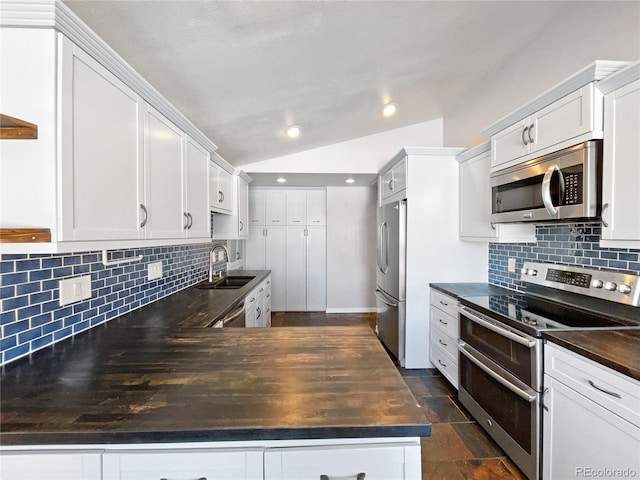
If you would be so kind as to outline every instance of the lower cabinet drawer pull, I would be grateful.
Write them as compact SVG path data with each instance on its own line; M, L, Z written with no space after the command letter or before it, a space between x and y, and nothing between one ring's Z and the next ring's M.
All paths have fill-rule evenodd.
M365 480L365 473L358 473L358 474L354 476L342 477L328 477L330 476L324 474L320 475L320 480Z
M449 304L441 300L440 299L439 303L444 306L448 306Z
M439 319L439 322L443 324L443 325L447 325L449 323L447 322L446 322L441 319Z
M184 479L187 480L207 480L207 478L205 477L199 477L195 479ZM160 480L173 480L168 478L162 477L164 478L160 478Z
M588 380L589 385L597 390L614 397L617 398L621 398L621 395L617 393L606 390L597 386L590 380Z
M438 340L440 344L446 347L448 344L444 342L440 339Z
M445 368L446 368L447 365L444 363L439 359L438 358L438 363Z

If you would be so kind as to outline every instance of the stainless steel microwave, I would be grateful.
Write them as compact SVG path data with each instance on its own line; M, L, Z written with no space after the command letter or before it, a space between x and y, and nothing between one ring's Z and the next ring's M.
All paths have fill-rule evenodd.
M492 213L491 218L493 223L554 221L572 219L587 219L599 217L601 212L602 140L592 140L523 163L491 174L490 183L492 191Z

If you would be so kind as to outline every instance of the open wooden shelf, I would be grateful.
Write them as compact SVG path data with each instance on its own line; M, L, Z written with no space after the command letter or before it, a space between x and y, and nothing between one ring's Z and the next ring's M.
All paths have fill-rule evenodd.
M0 243L26 243L47 242L51 242L51 234L50 229L34 228L0 228Z
M37 125L6 115L0 113L0 139L37 139Z

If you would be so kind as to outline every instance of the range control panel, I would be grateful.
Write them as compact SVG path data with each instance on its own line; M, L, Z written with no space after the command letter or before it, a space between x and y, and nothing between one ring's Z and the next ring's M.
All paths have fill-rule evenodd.
M520 277L522 281L573 292L637 307L640 303L640 276L603 270L587 269L579 267L531 262L525 262Z

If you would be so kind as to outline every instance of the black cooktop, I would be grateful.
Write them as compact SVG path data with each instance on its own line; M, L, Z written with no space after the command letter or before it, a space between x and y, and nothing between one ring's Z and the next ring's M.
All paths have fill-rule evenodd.
M640 329L640 308L617 304L609 301L591 298L571 293L538 287L529 289L527 293L500 294L463 297L459 298L459 302L481 313L531 335L540 337L543 330L596 329Z

